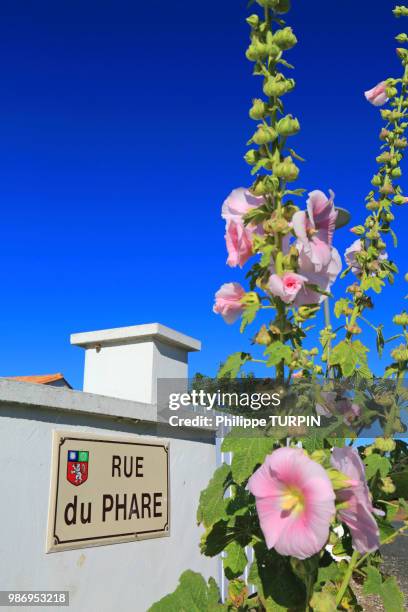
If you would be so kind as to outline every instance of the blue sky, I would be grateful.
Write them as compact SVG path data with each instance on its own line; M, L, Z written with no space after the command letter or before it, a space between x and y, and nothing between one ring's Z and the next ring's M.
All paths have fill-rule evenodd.
M0 366L2 376L62 371L76 388L82 387L82 351L69 345L69 333L158 321L203 340L203 351L191 357L192 370L213 374L227 353L247 347L236 326L228 327L211 312L214 291L224 282L244 280L242 271L227 268L220 207L231 189L251 182L243 156L253 125L247 114L251 98L260 94L260 82L251 76L251 66L244 56L248 35L246 2L210 0L202 3L174 2L88 1L2 2L0 25L0 197L2 213L0 249L3 266ZM306 159L298 185L308 189L335 189L337 203L350 209L356 224L364 218L363 201L376 166L377 134L381 123L377 110L366 103L361 92L399 70L393 38L406 25L391 15L394 2L295 0L290 19L300 43L287 57L296 65L297 90L287 98L287 109L301 119L302 131L293 144ZM384 295L372 318L385 323L391 312L400 309L407 288L401 280ZM398 228L401 239L398 261L402 273L407 269L405 242L408 211L399 208ZM354 237L345 229L335 237L341 253Z

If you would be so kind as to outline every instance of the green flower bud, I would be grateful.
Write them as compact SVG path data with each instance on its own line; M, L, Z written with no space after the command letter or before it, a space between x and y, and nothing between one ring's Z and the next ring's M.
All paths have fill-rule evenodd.
M275 44L282 50L287 50L291 48L296 45L297 39L293 32L292 28L288 27L283 28L283 29L276 31L273 37Z
M249 25L253 28L256 29L259 25L260 20L258 15L256 14L251 14L246 20Z
M272 343L272 338L268 330L265 325L262 325L254 340L256 344L266 346Z
M245 154L244 158L246 162L250 165L255 165L259 159L259 154L257 150L251 149Z
M382 182L382 178L381 175L377 175L379 174L375 175L374 175L371 181L372 185L375 186L380 186Z
M395 195L393 199L393 203L396 205L400 206L406 204L408 201L408 199L402 195Z
M403 149L407 148L408 144L406 138L402 138L401 140L400 138L395 140L394 145L397 149Z
M374 447L379 450L385 452L391 452L395 450L396 446L395 442L393 439L389 438L376 438L374 442Z
M381 487L380 487L382 491L388 494L391 494L395 492L396 488L392 480L388 475L387 477L383 478L381 478Z
M285 158L283 162L276 164L273 169L274 175L280 178L284 179L289 182L294 181L298 178L299 173L299 169L293 162L291 156Z
M265 79L263 86L263 90L265 94L269 97L279 97L290 91L294 89L295 83L293 79L285 79L282 75L278 75L275 77L270 76Z
M254 37L246 52L246 56L248 60L253 61L263 60L267 57L268 53L267 45L261 42L258 38Z
M399 58L405 63L408 61L408 50L407 50L403 48L397 48L396 51Z
M276 126L277 131L280 135L285 137L289 136L294 135L300 131L300 125L298 119L294 118L290 115L288 115L279 120Z
M398 35L395 38L397 41L402 43L404 42L408 42L408 37L406 33L402 33Z
M380 207L379 203L377 201L373 200L371 200L366 206L367 209L371 211L378 210Z
M364 226L361 225L353 227L350 231L354 234L357 235L364 235L365 231L365 230Z
M387 97L391 99L392 98L396 96L398 92L397 88L393 87L387 87L386 90Z
M376 161L381 164L384 163L389 162L391 158L391 154L388 152L384 152L376 158Z
M393 317L393 322L394 324L404 326L408 326L408 313L405 312L398 314Z
M271 127L264 124L260 124L252 139L256 144L261 145L269 143L274 141L277 137L277 132Z
M405 281L408 282L408 273L405 273L404 278Z
M392 177L397 178L398 178L402 176L402 173L401 168L397 167L393 169L391 173Z
M399 362L402 361L407 361L408 359L408 350L404 345L400 345L400 346L396 348L391 352L391 356L392 356L394 360Z
M265 103L260 99L254 99L253 102L252 106L249 112L249 115L252 119L257 120L263 119L267 111L267 107Z
M379 191L384 195L390 195L394 193L394 188L387 176L384 181L384 184L381 186Z
M393 11L394 15L397 17L408 16L408 8L403 5L399 5L401 6L396 6Z

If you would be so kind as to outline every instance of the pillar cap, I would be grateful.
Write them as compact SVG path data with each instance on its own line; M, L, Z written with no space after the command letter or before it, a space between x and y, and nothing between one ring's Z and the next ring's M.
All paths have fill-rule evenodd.
M147 342L157 340L170 345L183 349L187 352L201 351L201 342L198 340L158 323L147 324L78 333L71 334L70 339L70 344L87 349L91 348Z

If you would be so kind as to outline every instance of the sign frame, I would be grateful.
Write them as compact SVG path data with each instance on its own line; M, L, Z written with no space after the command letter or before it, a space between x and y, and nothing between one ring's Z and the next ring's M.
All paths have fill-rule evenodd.
M168 440L142 437L137 435L131 437L118 434L107 435L84 432L83 433L67 430L53 430L52 437L51 467L48 512L46 547L46 553L51 553L74 549L132 542L147 539L166 537L170 537L170 444ZM162 448L166 455L166 479L167 488L165 526L161 529L138 531L131 531L121 534L115 534L69 540L61 540L56 532L57 524L58 498L62 448L67 441L79 442L122 444L131 447L153 447ZM64 452L69 447L64 447Z

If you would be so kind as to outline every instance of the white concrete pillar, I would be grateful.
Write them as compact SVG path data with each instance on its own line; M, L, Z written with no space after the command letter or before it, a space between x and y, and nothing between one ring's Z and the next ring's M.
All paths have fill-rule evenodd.
M92 393L147 403L156 403L157 378L188 379L188 352L201 350L201 342L195 339L157 323L127 327L72 334L70 343L85 349L84 391Z

